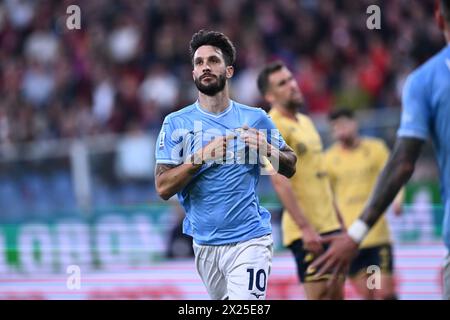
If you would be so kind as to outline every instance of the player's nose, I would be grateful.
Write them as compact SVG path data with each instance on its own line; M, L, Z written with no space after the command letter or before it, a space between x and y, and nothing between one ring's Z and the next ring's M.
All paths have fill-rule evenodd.
M203 67L203 73L208 72L208 74L211 70L211 68L209 64L207 63L205 63Z
M294 77L289 83L291 88L295 90L298 90L298 84L296 80L295 79Z

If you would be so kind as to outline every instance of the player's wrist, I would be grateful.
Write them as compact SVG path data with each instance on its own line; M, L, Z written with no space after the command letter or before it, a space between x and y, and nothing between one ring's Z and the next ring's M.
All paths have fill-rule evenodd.
M365 222L360 219L355 220L350 226L347 231L347 233L352 240L358 244L361 243L367 234L369 230L369 226Z

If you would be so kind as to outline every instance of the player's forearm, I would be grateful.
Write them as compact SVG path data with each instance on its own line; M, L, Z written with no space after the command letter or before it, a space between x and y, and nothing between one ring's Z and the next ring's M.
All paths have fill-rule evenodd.
M391 157L379 177L376 185L368 204L362 214L360 220L364 221L369 227L374 225L381 215L385 212L387 208L392 202L402 187L410 178L414 171L415 163L420 153L423 142L418 139L402 139L398 144L397 142Z
M189 163L185 163L175 167L171 168L163 172L156 174L156 178L155 182L157 191L159 195L162 199L167 200L181 190L190 182L193 177L200 169L202 165L193 164Z
M296 171L296 166L297 158L295 154L292 149L286 146L285 148L281 150L274 147L270 145L270 161L278 173L288 178L292 177Z
M289 180L285 177L279 174L271 175L271 179L274 186L276 192L281 201L283 206L289 213L300 229L304 229L310 227L310 223L304 214L298 203Z
M346 227L344 219L338 205L337 206L337 202L335 198L333 198L333 207L335 211L337 217L340 225L341 225L342 230L346 230Z
M399 166L395 167L392 165L386 167L379 178L372 197L369 202L360 219L370 226L374 225L379 218L391 203L400 189L409 179L413 172L413 167L407 166Z

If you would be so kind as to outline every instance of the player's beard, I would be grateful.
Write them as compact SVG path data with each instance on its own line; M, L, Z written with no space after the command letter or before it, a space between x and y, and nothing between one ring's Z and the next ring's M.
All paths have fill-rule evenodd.
M225 74L222 74L217 77L217 81L212 83L206 84L206 85L201 82L200 78L195 78L194 82L198 90L202 93L208 96L213 96L220 92L224 89L227 80Z
M300 110L305 111L303 110L305 106L303 101L296 101L293 99L292 99L288 101L285 106L287 110L298 111Z
M357 137L352 135L351 135L341 138L341 142L345 147L350 148L354 147L357 143Z

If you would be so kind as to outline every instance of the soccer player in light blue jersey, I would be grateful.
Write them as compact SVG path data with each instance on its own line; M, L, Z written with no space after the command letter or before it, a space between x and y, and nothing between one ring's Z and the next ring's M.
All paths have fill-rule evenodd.
M348 232L323 240L331 246L312 266L319 269L319 274L332 270L338 272L346 268L357 251L358 245L395 197L399 190L409 179L414 171L415 163L419 155L424 142L430 137L433 143L441 174L442 197L445 209L444 226L444 241L446 246L450 251L450 0L440 0L436 15L438 23L446 38L447 46L409 75L404 87L402 100L403 108L400 127L398 131L396 144L389 160L379 178L371 198L359 218L349 227ZM444 299L450 299L450 258L447 257L444 273Z
M243 105L231 100L229 96L228 80L234 75L235 47L223 33L201 30L193 36L190 46L194 82L199 92L198 99L195 103L167 116L161 128L156 147L156 190L165 201L176 194L186 213L183 225L183 232L193 237L196 268L209 294L212 299L265 299L268 277L271 265L273 240L271 236L270 213L259 204L256 188L261 171L262 160L269 159L282 174L290 178L295 172L296 156L286 144L269 117L262 109Z

